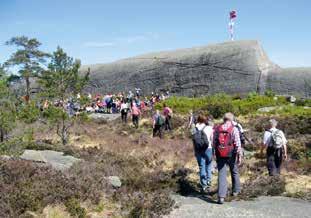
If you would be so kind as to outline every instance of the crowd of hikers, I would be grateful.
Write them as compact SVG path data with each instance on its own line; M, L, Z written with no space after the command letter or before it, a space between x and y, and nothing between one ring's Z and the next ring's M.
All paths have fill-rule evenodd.
M214 125L212 117L205 117L204 115L194 116L192 110L190 112L188 128L190 129L192 136L194 148L194 153L199 167L200 183L203 192L207 191L211 187L212 171L212 160L215 159L217 164L218 176L218 203L223 204L227 195L228 190L227 183L227 165L230 171L232 184L232 189L231 196L237 196L241 191L241 186L239 174L239 166L241 165L243 157L243 149L246 139L242 126L235 119L234 115L231 113L226 113L223 118L223 122L218 125ZM267 164L268 171L270 176L280 175L280 171L283 158L287 160L287 141L283 132L277 128L277 120L271 119L267 130L265 131L262 145L262 149L266 148Z
M189 121L187 126L190 131L192 138L195 156L199 169L200 185L203 193L208 191L211 186L212 176L212 161L215 160L217 164L218 176L218 203L223 204L227 195L228 190L227 181L227 167L229 168L232 182L232 189L231 196L237 196L241 191L241 186L239 174L239 168L243 159L243 151L246 141L250 141L245 136L243 128L241 124L237 122L233 114L229 112L224 115L222 124L215 125L212 116L207 117L201 114L197 116L191 110L189 113ZM151 97L143 97L140 93L141 89L136 89L136 93L129 91L127 95L120 93L116 95L109 94L104 96L98 94L93 97L89 94L88 97L92 102L82 107L79 104L69 100L64 104L57 102L65 107L70 115L77 113L84 109L87 113L120 113L122 122L127 123L129 113L132 117L132 123L135 128L139 128L139 119L144 112L149 109L152 113L152 117L153 137L158 137L163 138L163 130L171 131L172 127L171 123L173 112L164 102L162 110L155 110L154 106L159 102L169 98L169 93L161 94L162 95L151 93ZM266 149L267 165L268 171L270 176L280 175L281 167L283 159L287 159L287 141L283 132L277 128L277 121L272 118L269 122L269 126L265 132L262 145L262 149ZM48 102L45 102L43 108L48 107Z

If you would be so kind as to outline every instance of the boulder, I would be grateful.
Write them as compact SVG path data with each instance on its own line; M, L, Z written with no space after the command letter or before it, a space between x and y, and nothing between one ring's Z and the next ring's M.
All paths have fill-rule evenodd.
M96 113L92 113L87 116L95 122L100 124L104 124L110 121L113 121L119 118L121 116L118 114L112 114Z
M120 188L122 185L122 183L119 177L117 176L110 176L107 178L110 184L115 188Z
M155 91L158 92L169 90L173 95L197 96L224 92L231 94L245 94L251 92L263 93L267 90L271 90L277 94L298 95L307 97L311 97L311 68L296 68L284 69L271 62L258 41L252 40L246 41L237 41L192 48L186 49L180 49L173 51L166 51L147 54L114 62L113 63L84 66L80 72L84 72L87 68L91 68L90 82L87 88L90 92L99 92L103 93L133 90L137 87L141 88L144 94L150 94Z
M36 162L45 163L49 165L54 169L63 171L70 168L74 163L80 161L80 159L70 156L64 155L64 153L50 150L43 150L39 151L35 150L25 150L23 154L19 157L22 159Z

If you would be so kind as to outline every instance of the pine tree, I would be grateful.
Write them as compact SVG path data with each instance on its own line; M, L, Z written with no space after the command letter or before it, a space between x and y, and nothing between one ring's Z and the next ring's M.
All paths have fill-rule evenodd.
M83 76L80 75L79 69L81 65L80 60L75 60L67 55L59 46L51 57L51 61L49 65L47 70L43 71L38 81L42 89L41 96L50 102L54 102L56 101L61 102L57 108L52 104L49 105L48 109L46 109L45 114L52 123L56 125L57 129L57 133L60 137L63 144L67 144L69 135L69 129L72 125L74 119L69 116L67 112L67 103L68 99L72 99L78 93L82 90L88 81L89 77L89 71Z
M39 50L41 43L37 39L33 38L29 38L25 36L19 37L14 37L7 41L6 45L16 46L18 48L16 52L12 54L10 58L6 63L7 66L13 66L17 67L20 75L25 81L26 85L26 93L25 98L28 103L30 96L30 92L31 92L30 88L31 78L37 77L43 69L43 65L46 61L46 58L50 56L46 53Z
M16 118L15 100L9 88L9 86L8 77L7 77L3 67L0 64L0 142L3 142L5 139L5 137L10 130L14 127Z

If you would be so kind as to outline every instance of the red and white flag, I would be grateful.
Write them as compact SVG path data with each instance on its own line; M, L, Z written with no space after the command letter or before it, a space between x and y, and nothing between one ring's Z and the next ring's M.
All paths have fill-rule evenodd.
M230 12L229 17L230 15L229 30L231 39L233 42L234 38L233 36L234 34L234 21L237 16L237 14L235 10L231 11Z
M230 12L230 19L235 19L237 16L236 11L234 10Z

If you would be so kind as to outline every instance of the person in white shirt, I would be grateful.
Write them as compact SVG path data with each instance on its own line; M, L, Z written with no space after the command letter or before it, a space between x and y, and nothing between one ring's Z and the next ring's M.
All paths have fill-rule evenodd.
M287 141L284 134L281 130L277 129L277 122L275 119L271 119L270 121L269 119L269 129L264 133L263 142L263 148L266 148L267 164L268 171L270 176L279 175L280 175L280 173L282 162L283 156L286 161L287 159Z
M121 105L120 109L122 122L127 123L127 117L129 109L128 103L127 103L123 100L121 101Z
M212 174L212 164L213 150L212 146L213 138L213 126L211 125L207 125L205 124L206 120L206 117L202 115L199 115L197 119L196 130L199 131L203 131L203 132L206 136L208 140L208 145L207 145L203 148L199 149L194 144L194 149L195 157L196 157L199 168L200 174L200 182L202 189L202 191L204 191L211 186Z

